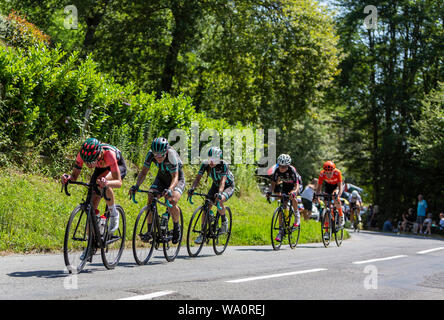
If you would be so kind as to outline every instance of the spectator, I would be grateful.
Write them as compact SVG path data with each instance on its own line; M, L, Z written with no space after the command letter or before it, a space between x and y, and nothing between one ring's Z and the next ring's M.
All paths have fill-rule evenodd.
M432 220L433 214L428 212L427 217L424 221L424 226L426 229L427 230L423 233L426 235L426 234L431 235L431 229L433 222Z
M318 178L314 178L311 182L305 189L302 193L301 196L302 202L304 209L302 212L303 214L304 220L308 220L310 218L312 211L312 203L315 190L318 182Z
M383 231L386 232L392 232L393 230L392 220L393 219L389 218L384 222L383 227Z
M417 222L419 226L419 231L421 235L424 232L422 231L424 222L426 215L427 203L424 199L422 194L419 194L418 196L417 215Z
M439 228L441 228L438 230L443 231L444 231L444 213L440 213L439 217L440 216Z
M413 227L415 220L414 214L414 210L413 208L409 208L406 214L405 212L402 216L403 221L401 222L400 231L403 232L407 232Z

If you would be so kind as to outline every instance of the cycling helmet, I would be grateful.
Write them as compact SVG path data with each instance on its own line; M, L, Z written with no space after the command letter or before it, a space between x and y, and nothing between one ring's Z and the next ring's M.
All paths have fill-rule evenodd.
M80 156L83 161L87 163L92 163L97 160L97 159L99 155L102 150L102 146L98 140L94 138L88 138L82 145L80 152Z
M358 191L354 190L352 193L352 198L357 198L358 196Z
M326 161L323 166L323 169L326 171L332 171L336 168L335 164L331 161Z
M155 138L152 142L151 146L151 150L155 153L162 153L166 152L168 147L169 147L169 143L168 143L167 139L166 139L162 137L158 137L160 138Z
M291 157L287 154L282 154L278 157L277 162L280 165L287 166L291 164Z
M208 152L208 156L209 158L213 158L222 159L223 154L222 150L218 147L211 147Z

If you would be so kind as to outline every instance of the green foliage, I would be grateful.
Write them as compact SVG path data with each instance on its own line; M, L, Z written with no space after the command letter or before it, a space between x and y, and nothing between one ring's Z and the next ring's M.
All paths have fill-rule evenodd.
M26 48L32 46L49 45L50 41L50 37L44 33L33 24L27 21L25 17L23 17L19 14L13 11L6 17L0 16L0 39L12 46Z
M332 130L336 131L340 140L341 159L347 167L350 182L363 186L370 191L371 201L381 206L381 223L389 216L395 217L409 207L414 206L418 194L426 192L435 199L428 198L431 211L440 210L435 193L426 186L436 179L431 166L424 162L420 164L415 159L415 153L420 149L426 150L430 145L424 140L417 140L422 146L413 147L410 143L418 133L415 122L428 117L425 113L421 113L421 100L444 79L442 64L443 48L441 44L444 38L442 17L444 8L441 1L390 1L382 0L371 3L377 10L377 30L368 30L362 25L366 16L364 9L369 3L363 0L336 1L340 7L337 28L340 38L339 45L347 55L339 67L343 71L335 80L330 96L331 113L335 113L335 124L331 125Z
M6 125L0 132L3 138L0 147L0 153L11 148L19 153L11 152L12 159L27 169L31 168L26 159L23 155L29 153L38 157L42 156L50 161L57 161L66 149L64 146L79 144L86 136L94 136L102 140L115 145L122 149L126 158L140 164L148 149L153 136L166 135L173 129L184 129L189 133L191 122L197 122L201 130L208 128L216 129L221 133L223 129L228 127L227 122L208 118L205 114L197 114L190 98L182 95L175 97L165 93L160 99L156 99L155 94L139 92L132 82L125 86L115 83L114 79L99 72L97 64L90 58L81 61L77 52L68 55L59 46L51 50L44 45L26 49L16 48L9 48L0 52L0 80L2 84L2 97L1 102L4 107L0 113L0 120ZM50 172L55 173L62 165L57 164ZM39 161L36 161L34 168L39 166Z

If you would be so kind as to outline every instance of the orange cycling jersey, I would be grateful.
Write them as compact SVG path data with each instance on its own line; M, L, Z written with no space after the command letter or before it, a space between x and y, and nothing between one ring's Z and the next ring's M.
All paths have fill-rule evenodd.
M340 170L336 169L334 169L332 177L330 178L327 177L325 170L322 170L320 173L318 181L319 185L323 185L321 184L325 181L326 183L334 185L339 183L342 182L342 175Z

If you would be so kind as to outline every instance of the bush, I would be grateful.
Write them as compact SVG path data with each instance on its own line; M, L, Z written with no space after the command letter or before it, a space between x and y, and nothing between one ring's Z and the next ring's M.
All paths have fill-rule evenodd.
M50 44L50 37L37 28L35 25L27 21L26 17L21 16L18 12L13 11L6 17L0 16L0 37L3 41L12 46L17 47L26 48L31 46L48 45Z

